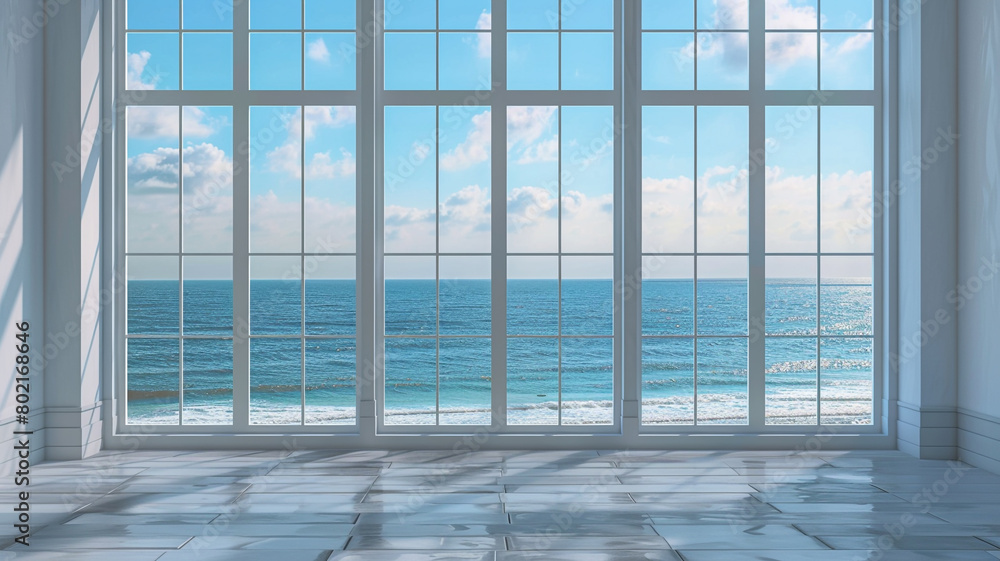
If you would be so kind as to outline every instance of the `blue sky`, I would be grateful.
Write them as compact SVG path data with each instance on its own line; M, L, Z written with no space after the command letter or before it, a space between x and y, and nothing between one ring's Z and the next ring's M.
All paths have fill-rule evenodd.
M614 118L610 107L509 107L507 112L507 186L491 186L491 114L485 107L386 107L385 112L385 248L387 252L434 252L436 220L440 220L440 249L445 252L489 253L493 188L507 191L509 252L557 252L560 225L564 252L611 252ZM747 109L739 107L645 107L642 115L644 252L693 251L696 229L699 251L747 251ZM254 107L250 114L252 252L298 252L305 236L306 251L354 252L356 129L351 107L308 108L304 117L299 107ZM815 251L817 228L825 251L869 251L872 243L865 217L871 206L873 147L871 108L768 108L767 125L768 251ZM185 213L186 246L226 252L231 246L232 115L229 107L186 109L183 140L178 138L176 108L129 108L130 251L177 251L177 152L184 148L186 189L223 184ZM870 88L874 63L871 0L826 1L819 15L815 0L767 0L767 88ZM698 89L745 89L748 85L746 0L643 0L643 88L694 89L696 56ZM507 78L511 89L558 89L612 89L613 69L612 0L566 3L560 22L558 0L509 0ZM259 89L354 89L354 2L306 0L304 17L298 0L251 0L250 87ZM488 87L491 77L490 3L485 0L439 0L409 0L387 16L385 75L387 89L476 89ZM232 85L231 12L208 0L186 0L182 19L176 0L128 0L128 38L128 86L133 89L178 89L183 45L184 88L228 90ZM591 273L603 277L606 268L595 261ZM821 225L815 222L817 203L824 214Z

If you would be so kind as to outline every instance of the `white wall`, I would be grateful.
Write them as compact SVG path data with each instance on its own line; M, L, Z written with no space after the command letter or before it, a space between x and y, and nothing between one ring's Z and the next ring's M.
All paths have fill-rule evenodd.
M0 127L0 285L4 289L0 298L0 400L0 473L10 473L14 456L11 431L25 429L15 422L15 376L13 368L16 352L14 348L15 323L29 321L30 327L29 346L41 352L44 338L42 286L43 270L43 112L43 34L40 25L45 20L34 2L0 2ZM32 362L29 389L31 414L27 428L36 432L28 439L34 461L41 458L45 435L42 427L44 418L42 374L39 364Z
M960 0L959 5L959 123L961 137L959 143L959 284L965 288L965 294L958 293L959 360L959 436L960 458L1000 472L1000 271L995 271L1000 254L1000 107L1000 3L996 0Z

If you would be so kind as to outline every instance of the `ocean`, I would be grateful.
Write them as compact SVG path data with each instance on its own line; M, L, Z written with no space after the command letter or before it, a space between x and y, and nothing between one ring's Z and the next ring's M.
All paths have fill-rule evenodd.
M769 424L871 424L873 383L872 286L858 278L825 280L818 293L814 279L771 279L766 284L765 416ZM508 280L507 422L511 425L599 425L612 423L614 376L611 280L563 280L561 289L556 280ZM432 280L388 280L385 289L385 424L390 425L462 425L490 423L490 282L483 280L442 281L438 292ZM747 423L747 287L744 280L699 280L697 311L692 280L646 280L642 286L642 421L647 425L742 424ZM251 281L250 424L354 425L355 421L355 290L353 281L309 280L305 282L305 320L300 310L303 288L298 281L258 280ZM178 282L129 280L128 334L154 337L128 339L127 395L129 424L178 424L181 346L176 337L180 323ZM232 307L231 282L202 280L184 282L183 425L232 424L232 404ZM699 334L693 337L696 311Z

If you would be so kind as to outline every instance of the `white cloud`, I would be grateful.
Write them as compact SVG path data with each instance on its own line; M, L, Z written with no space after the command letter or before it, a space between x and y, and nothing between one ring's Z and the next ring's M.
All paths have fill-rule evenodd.
M287 121L288 136L285 144L279 146L268 152L266 156L269 170L285 173L297 178L301 177L300 144L300 137L302 130L299 117L301 109ZM322 128L340 128L355 123L356 116L354 107L336 106L306 106L304 135L307 140L315 137L318 130ZM313 158L307 166L307 176L319 178L341 176L354 173L354 157L350 156L350 161L334 161L328 152L314 154ZM342 154L349 153L345 148L341 147Z
M491 248L490 224L491 202L489 189L475 185L470 185L451 195L440 204L441 251L458 252L489 252Z
M477 53L480 58L489 58L491 55L491 33L477 33ZM484 11L478 18L475 29L480 30L490 30L492 25L490 13Z
M152 54L147 51L141 51L138 53L128 53L127 58L127 73L126 77L127 89L134 90L155 90L158 77L154 75L150 82L143 82L142 76Z
M160 106L135 106L127 109L127 134L129 139L168 139L175 143L180 131L178 119L178 111L176 107ZM216 133L225 123L224 119L213 119L198 107L189 106L184 108L183 121L185 138L203 138Z
M642 227L643 251L653 253L684 252L692 251L694 236L693 224L694 208L694 181L687 177L660 179L646 177L642 181L642 198L643 218Z
M354 106L307 106L305 113L305 139L313 138L319 128L339 128L356 123L356 114ZM300 134L300 117L301 109L288 120L287 129L291 138L298 138Z
M300 147L298 142L290 142L276 148L267 154L267 160L270 171L286 173L298 179L301 175Z
M850 36L839 45L837 49L833 54L836 56L844 56L859 50L866 48L871 44L873 37L873 33L858 33ZM828 43L824 40L823 44L824 54L828 49Z
M440 165L442 170L449 171L458 171L488 160L490 155L491 135L491 111L486 111L472 116L472 127L464 141L453 150L442 155Z
M330 59L330 53L323 38L318 38L315 40L308 43L306 55L310 60L325 64L329 63Z
M808 5L795 6L788 0L766 0L766 25L768 29L815 29L817 24L817 13L815 7Z
M542 162L552 162L557 161L559 152L559 136L554 136L551 138L540 141L525 147L517 161L518 164L528 164Z
M516 106L508 108L507 119L507 133L508 151L513 146L520 144L527 145L541 137L549 128L551 121L556 114L557 107L551 106Z
M354 156L347 150L341 147L341 158L335 161L331 156L329 151L314 154L311 161L307 166L307 178L314 179L331 179L354 176L356 169L356 162Z

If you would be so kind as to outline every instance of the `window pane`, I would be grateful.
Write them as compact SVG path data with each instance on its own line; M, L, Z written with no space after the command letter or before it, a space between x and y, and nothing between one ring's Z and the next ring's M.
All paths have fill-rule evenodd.
M439 0L439 29L457 29L461 30L482 29L487 30L491 29L491 0Z
M385 33L384 38L385 57L384 80L384 89L389 90L433 90L436 86L436 38L434 33Z
M299 338L292 339L251 339L250 345L250 425L298 425L302 423L302 343Z
M158 335L179 334L180 308L179 262L177 257L159 257L129 256L126 261L127 271L127 321L129 334Z
M509 335L558 335L559 301L559 280L558 257L508 257L507 308L507 329Z
M421 339L411 338L386 338L385 343L385 406L385 425L432 425L437 423L437 354L436 339L432 338Z
M306 381L305 396L305 425L354 425L356 421L356 348L354 339L339 338L327 340L307 340L305 355Z
M748 29L749 23L749 0L697 0L698 29Z
M821 89L839 90L843 89L870 90L874 88L874 32L864 32L855 34L849 33L822 33L822 54Z
M543 106L539 107L508 107L507 112L507 224L508 252L515 253L556 252L559 248L558 218L559 206L559 115L557 107Z
M771 253L786 252L813 253L817 251L818 195L818 148L817 111L815 107L767 107L765 116L766 154L765 234L767 251Z
M748 331L748 296L747 257L698 257L697 262L697 333L703 335L746 335Z
M319 256L305 257L305 325L307 334L330 335L352 335L356 333L356 301L355 290L356 265L354 257L332 256Z
M561 364L562 376L562 425L613 425L614 375L613 365L614 351L613 338L584 339L566 338L562 340Z
M699 338L697 344L697 424L720 425L744 425L748 423L748 396L747 353L748 342L746 338Z
M491 229L491 110L478 107L441 107L439 111L439 141L440 155L438 176L440 204L440 250L444 252L489 253L492 246Z
M185 251L189 253L230 253L233 246L233 194L232 190L233 172L233 154L232 107L183 107L183 172L183 242Z
M817 78L817 52L818 46L816 33L784 33L772 32L766 34L765 44L766 52L766 66L765 81L767 89L784 90L804 89L809 90L816 90Z
M822 15L821 20L823 29L873 29L873 7L872 0L838 0L834 2L827 1L822 4Z
M666 30L681 29L694 29L694 0L642 0L642 29L649 29Z
M694 335L694 257L676 257L656 256L642 258L642 335Z
M259 257L251 257L250 268L250 314L251 334L256 335L289 335L302 333L302 287L301 258L297 256L291 257Z
M130 90L177 90L179 74L179 33L127 33L126 88Z
M437 306L436 265L434 257L386 257L384 262L385 272L385 335L435 335L437 331Z
M613 335L614 302L613 257L562 257L562 335Z
M511 90L555 90L559 88L559 34L555 33L508 33L507 42L507 87Z
M748 33L730 33L699 33L697 37L697 55L698 59L697 76L697 87L701 90L746 90L749 86Z
M588 0L579 2L566 2L562 3L561 23L562 29L591 30L612 30L614 25L614 0Z
M184 339L184 396L183 425L231 425L233 421L233 340Z
M250 0L250 29L300 29L302 24L301 13L301 0Z
M178 0L127 0L127 28L132 29L178 29L179 11Z
M178 223L179 147L179 115L177 107L129 107L126 114L127 132L126 189L127 251L133 253L176 253L179 247Z
M184 29L229 30L233 28L233 0L183 0L183 25ZM158 4L170 4L170 2L162 2L155 0Z
M867 253L873 251L874 217L873 197L874 153L874 119L872 107L824 107L821 111L821 219L822 233L821 246L823 252L860 252Z
M345 253L354 252L356 247L356 128L354 107L309 106L305 108L305 164L306 168L305 187L305 251L311 253Z
M817 309L817 257L776 257L770 256L766 258L765 313L765 326L767 335L816 335L818 322Z
M642 88L648 90L689 90L694 88L694 33L642 33Z
M690 253L694 251L695 178L694 111L692 107L643 107L642 119L642 244L644 253Z
M491 40L489 32L479 32L475 33L443 33L439 34L440 72L440 81L439 88L443 90L476 90L489 91L491 87Z
M765 29L792 29L813 30L817 29L817 8L818 0L785 0L765 3ZM834 3L841 0L833 0Z
M542 30L559 28L559 0L507 0L507 29L537 29Z
M765 423L769 425L817 425L817 374L816 370L817 338L767 338L765 349Z
M301 107L250 107L250 135L254 140L250 152L250 248L252 252L297 253L302 250L301 210L301 146L302 126Z
M559 389L559 343L557 338L509 338L508 342L507 373L507 421L509 425L558 425Z
M701 253L712 252L744 253L748 248L748 165L749 159L748 128L748 109L744 107L699 107L697 112L698 124L698 238L697 251Z
M126 379L127 395L127 424L162 425L177 425L179 421L179 341L175 339L127 339L127 353Z
M567 106L562 109L561 153L562 161L562 252L612 253L614 249L614 139L616 134L613 107L591 107Z
M694 340L687 338L670 339L644 338L642 344L642 378L641 382L642 402L642 423L670 425L683 424L694 424L695 379L694 374Z
M820 291L821 334L826 335L873 335L873 316L874 312L873 291L873 259L869 257L821 257L821 270L822 278Z
M384 193L384 249L386 253L434 252L436 248L436 210L437 205L436 186L436 109L432 107L395 107L385 107L385 137L384 160L385 170Z
M445 335L491 335L491 263L489 257L442 257L439 264L440 270L440 280L438 290L440 309L440 334Z
M323 29L327 30L336 29L352 30L356 28L355 2L351 0L305 0L305 29Z
M354 33L305 33L305 90L351 90L355 88L356 76L356 53Z
M301 90L302 65L301 60L302 50L301 37L298 33L250 33L250 90Z
M233 86L233 39L231 33L184 33L183 38L184 57L183 62L183 89L188 90L231 90Z
M206 335L233 336L233 284L232 280L233 266L232 257L184 257L184 335Z
M445 425L491 424L491 343L489 338L470 339L466 338L444 338L439 341L440 363L440 424Z
M821 338L821 372L820 376L821 416L821 423L827 425L873 425L873 386L874 382L873 363L873 341L869 338Z
M396 0L388 5L385 14L385 29L434 29L437 16L436 11L435 0Z

